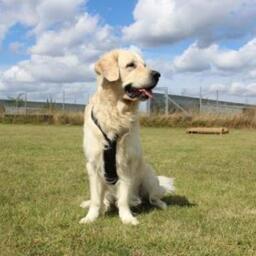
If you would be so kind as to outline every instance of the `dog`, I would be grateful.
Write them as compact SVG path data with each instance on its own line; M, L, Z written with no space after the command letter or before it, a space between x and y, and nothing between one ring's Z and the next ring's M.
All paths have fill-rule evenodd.
M83 146L87 162L86 166L89 178L90 188L90 200L82 202L80 206L84 208L89 208L87 215L79 221L82 223L89 223L95 221L101 213L107 211L112 204L116 204L121 221L125 224L137 225L139 223L136 217L133 216L130 207L138 205L146 198L149 203L162 209L166 209L166 203L161 200L165 194L174 191L173 179L161 176L157 177L151 166L144 162L142 151L139 132L139 123L138 110L139 102L152 98L152 90L157 84L160 77L160 73L154 70L149 69L140 55L134 52L121 49L117 49L109 52L102 56L95 64L95 70L97 77L97 90L90 100L85 110L84 123L84 141Z

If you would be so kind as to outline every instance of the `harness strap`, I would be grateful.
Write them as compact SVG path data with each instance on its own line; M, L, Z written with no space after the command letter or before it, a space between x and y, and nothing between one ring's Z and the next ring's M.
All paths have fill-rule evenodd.
M115 136L113 140L109 139L107 135L103 130L100 125L97 119L94 115L92 109L91 113L91 117L96 126L98 127L104 137L107 142L107 147L103 150L104 170L104 176L106 180L107 183L111 185L115 185L118 180L118 177L116 167L116 152L117 140L117 136Z

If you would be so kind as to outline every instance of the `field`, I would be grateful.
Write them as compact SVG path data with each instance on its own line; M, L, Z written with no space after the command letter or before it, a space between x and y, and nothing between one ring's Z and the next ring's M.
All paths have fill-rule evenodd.
M176 177L176 193L165 198L169 206L165 212L145 205L134 210L140 223L137 227L122 225L115 211L89 225L79 225L79 219L85 215L84 209L79 208L80 202L89 197L87 178L85 174L84 159L81 145L82 139L82 128L72 126L0 125L0 256L37 255L76 255L131 255L135 256L180 255L243 255L256 255L256 130L231 130L230 135L186 135L184 129L162 128L142 128L142 140L146 158L156 169L158 173Z

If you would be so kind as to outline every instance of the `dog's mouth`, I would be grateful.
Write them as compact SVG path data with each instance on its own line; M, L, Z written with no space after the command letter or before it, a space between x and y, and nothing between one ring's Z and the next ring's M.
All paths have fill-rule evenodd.
M125 86L124 90L127 96L131 99L133 99L146 100L150 98L151 99L153 98L153 94L152 89L156 86L154 85L150 87L142 88L137 88L132 86L132 84L129 84Z

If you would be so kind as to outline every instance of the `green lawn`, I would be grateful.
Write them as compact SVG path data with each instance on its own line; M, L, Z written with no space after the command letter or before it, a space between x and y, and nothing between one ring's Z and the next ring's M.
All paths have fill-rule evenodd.
M0 125L0 256L25 255L75 255L131 255L135 256L150 255L219 255L256 255L256 130L232 130L229 135L186 135L183 129L153 128L142 128L142 138L145 156L156 169L158 173L176 177L176 194L165 198L169 205L167 210L163 211L145 206L136 210L140 224L136 226L122 225L116 212L110 214L89 225L80 225L78 220L85 215L84 209L79 208L79 204L89 196L87 179L85 175L84 160L82 149L82 127L61 126Z

